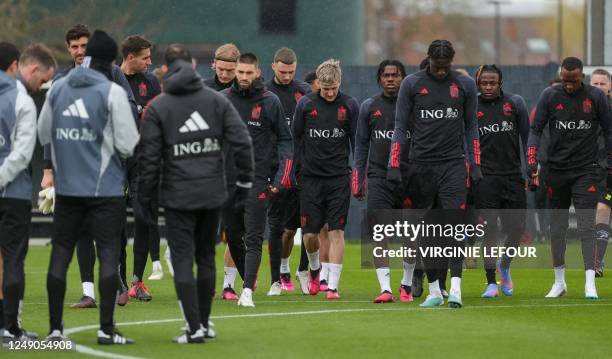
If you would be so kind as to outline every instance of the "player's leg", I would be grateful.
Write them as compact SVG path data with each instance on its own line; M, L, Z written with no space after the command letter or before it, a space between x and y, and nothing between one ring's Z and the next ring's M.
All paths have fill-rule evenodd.
M612 200L612 193L605 189L601 194L597 206L595 227L596 245L597 258L595 271L596 273L596 277L603 277L604 273L604 259L610 237L611 230L609 225L611 212Z
M79 234L79 239L76 245L77 253L77 260L79 267L83 294L81 300L77 303L71 305L71 308L81 309L82 308L96 308L94 280L95 252L95 246L92 240L88 237L87 230L87 224L83 224Z
M271 286L268 292L268 296L276 296L281 294L282 288L280 273L282 245L282 237L284 229L283 214L285 211L286 191L282 190L281 192L270 197L267 213L268 224L269 228L268 236L268 250L270 267L271 281Z
M497 223L498 213L496 209L501 208L501 191L504 189L500 187L504 179L499 176L491 175L483 177L480 183L472 185L472 191L474 198L475 206L478 210L483 221L487 223L485 236L482 239L482 252L488 251L497 244ZM480 296L483 298L495 298L499 296L499 291L496 279L496 259L492 257L485 257L483 261L484 268L487 285L485 292Z
M254 307L252 295L254 289L261 260L264 235L267 203L269 194L266 183L256 183L250 191L245 204L245 222L246 230L245 243L246 247L245 264L245 274L243 288L238 304L239 306L250 307Z
M438 192L438 201L441 207L445 212L444 221L453 225L461 224L464 217L464 212L466 207L467 195L467 170L464 160L450 162L440 167L440 182ZM461 253L460 255L455 255L448 259L451 277L451 286L449 291L448 304L450 308L458 308L462 307L461 283L464 257ZM464 248L467 240L463 239L451 239L447 240L447 245L453 247L460 248Z
M328 224L325 224L321 229L318 235L320 246L320 259L321 263L320 282L320 291L328 291L328 285L330 262L329 256L330 248L330 242L328 233L329 231Z
M172 263L175 273L174 278L174 282L180 308L183 316L188 327L186 335L175 337L174 341L178 343L200 343L204 341L204 334L201 328L201 322L198 292L193 272L193 265L195 253L195 249L194 238L198 220L197 211L182 211L165 208L165 214L167 235L167 239L172 255ZM216 234L216 227L212 232Z
M88 206L88 221L91 235L94 240L99 261L99 273L98 288L100 295L100 329L98 333L98 344L130 344L134 342L120 334L114 326L114 316L115 304L118 287L119 265L121 249L121 238L126 222L126 204L124 198L106 198L100 199L85 199Z
M4 311L0 310L0 315L4 316L0 323L0 329L4 328L4 340L19 339L29 339L26 332L20 325L20 314L25 284L24 263L27 251L31 213L31 205L29 201L4 198L0 200L0 232L3 236L0 240L0 251L3 255L3 271L0 275L3 279L1 286L4 299L0 298L0 305L4 305Z
M391 220L389 211L395 206L394 190L388 183L385 178L368 177L367 190L367 203L366 222L368 225L367 231L368 231L373 248L378 247L382 250L388 249L388 240L386 237L381 241L374 241L372 230L376 224L390 224ZM375 256L373 258L373 262L380 289L380 295L373 299L373 303L386 303L396 301L392 294L389 261L389 256Z
M318 237L319 232L325 223L325 215L323 197L323 180L316 178L303 176L301 179L300 202L300 216L304 247L308 261L309 273L308 271L309 281L309 295L315 295L319 292L320 286L319 277L321 268L320 261L320 243Z
M131 286L129 293L129 297L142 301L150 301L152 297L148 289L143 282L144 271L146 266L147 259L149 252L149 246L150 226L135 214L134 219L133 265L133 274ZM138 201L133 201L135 206L139 206ZM141 211L135 211L135 213L139 213Z
M337 299L340 297L338 293L339 284L342 270L345 247L344 230L348 216L351 195L350 190L350 176L340 176L342 177L326 179L326 221L328 225L329 251L329 277L327 299Z
M567 286L565 280L565 264L566 234L568 225L569 213L568 213L571 202L571 189L568 184L569 180L565 175L555 172L546 173L547 183L547 193L549 200L550 207L551 249L555 279L553 286L546 296L548 298L555 298L565 295L567 291Z
M226 251L224 255L224 283L223 287L222 298L228 300L238 300L235 290L235 278L238 273L244 281L244 272L245 252L246 250L243 237L244 231L244 212L237 212L235 208L235 186L228 187L228 198L221 210L221 214L222 228L225 234L227 244Z
M85 237L92 242L93 237L89 236L89 231L87 227L82 224L87 215L87 209L79 198L56 195L55 206L53 221L53 228L51 253L47 277L47 286L48 306L50 322L50 328L48 340L63 340L63 311L66 288L66 278L67 270L73 255L74 249L77 243L77 238L83 241Z
M504 201L502 216L502 222L506 232L507 237L503 247L519 249L520 245L520 241L525 231L525 219L526 197L524 182L519 175L514 177L509 177L505 179L506 190L503 192L507 195ZM502 293L507 296L513 295L513 282L510 273L510 265L513 258L505 254L499 262L499 270Z
M280 272L281 283L286 291L294 291L294 285L291 278L290 261L290 257L294 244L294 240L299 223L299 198L297 189L290 189L287 194L287 200L285 209L284 224L284 229L282 237L282 248Z
M585 271L585 299L597 299L598 297L595 282L595 262L597 261L596 248L595 230L594 226L595 222L595 209L597 205L597 198L599 191L598 174L592 171L581 176L573 183L572 190L572 197L574 206L576 211L578 230L578 234L581 241L581 245Z
M216 335L213 330L209 326L209 319L211 311L215 288L216 271L215 262L215 235L219 220L219 210L216 209L198 211L198 220L195 231L195 258L197 266L197 279L198 295L200 315L200 322L205 331L205 338L214 338Z
M118 279L118 294L116 302L120 306L124 306L128 303L129 299L129 293L127 281L127 245L128 241L127 236L127 226L125 224L121 234L120 243L119 272Z
M157 224L149 225L149 232L148 230L149 237L148 246L152 264L152 273L148 279L151 280L161 280L164 274L162 266L160 260L160 239L159 228ZM158 202L156 198L152 203L153 207L154 218L156 223L158 222Z

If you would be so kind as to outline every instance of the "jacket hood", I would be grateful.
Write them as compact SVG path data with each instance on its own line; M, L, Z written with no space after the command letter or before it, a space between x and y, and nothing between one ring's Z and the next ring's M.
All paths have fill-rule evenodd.
M250 88L243 90L239 87L237 79L234 80L231 89L232 92L236 93L241 96L245 97L249 97L254 95L264 90L265 87L263 82L261 78L257 78L254 82Z
M194 92L203 88L202 79L193 68L191 63L182 60L178 60L170 65L169 70L163 80L164 88L164 92L172 94L178 94Z
M0 95L4 95L3 94L16 88L16 80L8 76L5 72L1 71L0 72Z
M98 84L102 82L108 81L107 77L98 71L80 66L77 66L67 74L67 80L68 84L72 87L89 87Z

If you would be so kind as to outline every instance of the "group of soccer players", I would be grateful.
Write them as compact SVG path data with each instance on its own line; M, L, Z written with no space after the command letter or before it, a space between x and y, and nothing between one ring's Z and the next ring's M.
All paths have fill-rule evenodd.
M366 201L368 211L400 209L446 209L444 222L460 224L469 208L486 210L488 224L502 220L507 247L517 247L524 230L520 218L492 211L526 209L526 182L546 184L551 208L563 213L552 216L552 246L555 281L547 297L560 297L567 292L564 275L565 239L570 203L576 208L585 269L585 298L596 299L595 274L602 271L602 261L609 234L612 176L612 114L609 101L610 74L599 70L592 78L598 87L583 83L583 62L570 56L561 63L560 84L544 89L530 119L523 97L503 91L502 71L495 65L481 65L473 78L452 68L455 51L449 40L432 41L420 71L408 75L400 60L382 60L375 78L382 91L359 105L356 99L341 91L342 73L338 60L326 60L302 82L295 79L298 58L293 50L282 46L273 56L273 78L264 83L259 60L253 52L241 53L233 43L220 46L214 54L214 78L202 80L195 70L195 60L186 47L175 43L166 49L160 79L149 73L152 43L140 36L128 36L119 46L106 32L77 25L66 32L66 46L74 61L67 70L54 75L57 66L47 47L33 44L21 53L12 43L0 42L0 242L3 265L0 326L4 340L30 340L37 336L22 329L20 318L25 282L23 267L28 245L32 184L28 168L37 137L46 150L40 209L54 214L52 249L47 280L50 322L49 341L65 341L62 322L67 270L76 245L84 297L73 308L96 308L93 272L96 254L101 268L98 280L100 315L99 344L133 344L114 327L114 305L126 305L130 298L149 302L153 297L142 281L149 253L154 264L150 281L163 277L159 253L158 208L164 208L171 272L186 325L185 333L174 338L175 343L201 343L216 336L209 319L215 290L215 245L219 232L226 242L222 299L236 301L240 307L254 307L253 294L257 286L267 222L271 280L269 297L295 290L289 265L295 232L301 227L302 241L297 279L301 293L314 295L323 290L328 300L337 300L344 256L344 234L351 196ZM413 287L419 269L425 272L430 287L422 307L440 306L463 307L461 285L463 257L405 259L399 291L401 302L411 302L422 290ZM502 294L513 295L509 256L484 262L487 285L482 298L499 297L495 271L499 271ZM388 259L374 259L381 292L374 303L394 302ZM126 205L134 211L134 268L131 286L126 280ZM29 95L53 78L39 117ZM463 247L467 241L420 241L419 246ZM606 167L599 166L598 138L605 148ZM240 296L233 288L238 273L244 282ZM483 246L495 246L495 236L486 236ZM540 144L543 132L548 134L547 147ZM451 275L449 292L445 288L448 269ZM122 66L113 63L121 52Z

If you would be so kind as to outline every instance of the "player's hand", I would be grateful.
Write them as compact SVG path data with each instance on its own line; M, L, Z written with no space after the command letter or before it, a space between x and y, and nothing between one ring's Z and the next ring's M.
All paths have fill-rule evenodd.
M40 202L38 207L41 212L46 215L54 212L55 194L54 187L49 187L39 192Z
M42 189L46 189L54 186L54 181L53 170L51 169L44 169L43 172L43 177L41 183L41 185Z
M268 191L273 195L277 195L279 193L279 189L276 187L272 185L269 185L268 187Z

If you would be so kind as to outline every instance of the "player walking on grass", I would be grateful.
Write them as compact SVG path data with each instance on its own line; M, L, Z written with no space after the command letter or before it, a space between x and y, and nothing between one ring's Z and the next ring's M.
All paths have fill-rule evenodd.
M468 156L471 181L478 182L482 177L480 170L480 153L478 137L478 125L476 121L477 95L475 82L471 78L450 69L455 52L451 43L446 40L434 40L428 48L429 63L426 69L406 77L402 82L397 101L395 126L390 153L387 177L391 182L398 182L402 180L400 163L402 151L409 150L409 161L408 176L406 180L407 196L414 209L430 209L435 207L447 210L461 210L465 208L466 200L466 151ZM438 269L446 269L446 260L438 261L434 258L423 258L424 264L429 285L429 295L421 306L426 307L438 306L444 303L438 280ZM462 257L450 258L451 286L448 301L449 307L458 308L462 306L461 291ZM463 246L463 242L452 239L444 239L444 243L439 245L447 247ZM451 213L446 216L450 222L459 222L462 216L458 213ZM420 246L431 246L432 238L424 239ZM407 130L411 135L409 149L405 147Z
M238 305L246 307L254 307L252 296L261 260L261 255L265 226L266 210L269 198L278 195L281 184L286 190L292 186L291 176L293 152L291 135L280 100L272 92L265 90L260 78L261 73L256 55L250 53L240 54L236 71L236 79L232 87L222 91L238 111L252 138L255 155L255 179L252 187L248 192L243 189L237 189L240 193L236 193L236 206L244 208L244 223L246 231L245 244L246 246L244 284ZM270 181L272 165L270 160L275 152L278 157L278 170ZM275 281L280 279L275 277L273 285L280 284Z
M598 299L595 282L596 243L594 229L596 207L600 184L601 168L598 162L598 143L597 139L600 128L603 133L607 155L607 189L612 188L612 113L606 94L601 90L583 82L583 65L580 59L573 57L563 59L560 76L562 80L561 86L549 87L542 92L538 101L530 131L528 143L528 163L530 175L535 178L538 174L538 154L540 150L540 137L545 126L549 123L550 135L550 143L547 150L548 160L543 169L548 186L547 190L553 212L551 220L552 251L555 281L546 298L556 298L566 294L565 269L566 232L568 225L568 210L572 202L576 210L579 236L581 243L585 274L585 299Z
M24 264L28 246L31 212L32 184L29 167L36 141L36 118L37 112L33 99L28 95L28 91L38 92L42 84L52 79L56 64L49 50L41 45L30 45L20 57L18 49L12 44L0 41L0 109L0 251L2 255L0 274L1 279L0 296L0 335L4 342L15 340L24 341L38 337L33 333L28 333L21 326L20 318L25 289L25 279Z
M235 212L236 188L236 176L233 161L233 154L230 148L226 147L225 151L226 165L226 177L228 192L228 199L221 212L221 229L225 237L227 245L224 255L224 276L223 289L221 297L225 300L238 300L235 290L235 279L238 273L244 280L244 258L246 249L244 245L244 225L243 217ZM232 86L236 75L236 70L237 62L240 52L236 45L230 43L222 45L216 49L212 65L215 75L211 78L204 80L204 83L209 87L217 91L221 91Z
M350 201L350 179L351 167L349 163L349 157L353 150L359 106L356 100L340 91L341 79L341 70L339 61L331 59L319 65L316 72L321 86L319 93L311 93L301 98L295 110L293 128L295 152L300 160L300 176L298 180L300 188L300 207L303 238L309 261L309 294L316 295L320 290L319 276L320 272L319 243L318 234L326 223L329 227L330 253L329 278L327 299L339 299L338 287L341 274L344 252L344 228L346 223Z
M490 248L496 245L497 223L500 216L507 237L504 246L517 248L524 231L524 211L526 204L525 181L522 174L521 163L522 154L520 149L526 147L529 130L529 116L525 102L521 96L507 93L502 90L503 79L501 70L496 65L483 65L477 70L476 77L479 93L477 114L481 149L481 167L483 175L483 180L472 188L476 208L482 210L481 215L488 225L487 235L483 242L483 247ZM482 298L493 298L499 296L496 274L496 258L486 257L484 261L487 286ZM499 263L502 294L509 296L513 295L513 284L509 269L512 258L504 256ZM494 211L501 208L499 213Z
M403 64L397 60L384 60L379 64L376 81L382 88L382 93L368 99L363 102L360 109L357 127L352 187L353 196L361 201L367 198L367 212L403 208L401 194L398 189L386 180L387 167L395 122L395 116L397 97L401 83L406 74ZM374 263L381 290L380 295L374 299L374 303L386 303L395 301L390 284L389 258L380 258L374 257ZM411 286L415 263L409 263L404 261L404 271L400 287L400 301L409 302L413 300ZM408 151L404 151L402 155L403 166L402 170L407 170Z
M143 37L136 35L127 37L121 44L121 53L123 57L121 68L135 97L138 110L137 126L139 127L143 109L150 100L161 93L161 87L156 77L146 71L151 64L151 43ZM157 221L158 216L156 196L158 192L154 191L153 204L154 208L155 224L148 225L136 214L140 213L139 209L134 210L133 276L132 283L129 293L130 297L142 300L150 300L152 297L143 282L144 271L149 253L151 254L153 272L148 280L160 280L163 276L163 270L160 263L159 246L160 239ZM133 198L137 193L137 152L127 163L128 188L132 207L137 206L139 202Z
M219 93L203 85L199 76L192 67L189 54L185 49L180 57L166 55L166 61L169 71L164 80L164 93L153 100L145 110L141 131L142 137L140 146L138 199L148 221L154 223L153 193L161 188L159 203L165 210L168 242L172 253L171 258L175 274L174 280L180 307L188 326L187 332L174 338L176 343L202 343L204 339L214 337L208 327L215 285L215 246L220 210L227 198L223 153L224 146L231 146L235 154L238 182L238 188L252 187L253 173L253 151L249 134L238 114L229 101ZM197 279L194 279L193 270L194 258L197 265Z
M281 295L281 289L293 291L294 287L291 277L289 264L291 249L293 245L293 239L299 226L299 200L297 186L287 190L281 189L279 195L271 198L268 209L269 237L269 249L272 284L268 295ZM272 67L274 78L265 84L266 89L277 95L283 107L287 124L290 128L298 99L311 92L308 84L295 80L297 64L297 57L294 51L285 47L277 50L274 56ZM276 159L270 176L275 175L278 165ZM299 168L298 159L294 158L294 166L297 174Z
M87 238L95 242L100 265L99 291L101 295L100 310L100 328L98 335L98 344L128 344L134 342L116 331L114 323L115 300L118 288L120 240L125 224L124 174L125 170L122 160L131 156L139 137L126 92L121 87L110 81L112 64L118 53L116 42L104 32L99 30L94 32L88 43L85 62L92 68L82 66L74 69L65 77L55 82L49 91L38 122L38 132L41 145L51 145L55 183L56 199L53 228L51 256L47 278L47 285L50 319L49 341L63 340L63 309L66 287L66 274L83 224L87 230Z

